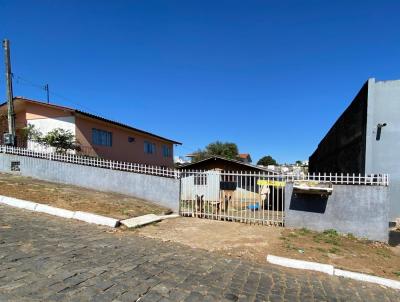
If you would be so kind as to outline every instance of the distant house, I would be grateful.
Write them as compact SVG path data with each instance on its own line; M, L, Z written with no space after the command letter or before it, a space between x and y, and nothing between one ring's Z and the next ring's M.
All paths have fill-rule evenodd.
M38 148L36 143L23 139L21 129L29 125L32 125L44 134L56 128L60 128L71 131L74 135L81 148L78 154L93 156L120 161L124 161L168 167L173 167L173 151L174 145L180 145L181 143L114 121L108 119L75 109L41 102L20 97L14 98L14 108L16 116L17 140L18 146L33 149ZM1 135L6 132L7 132L7 123L6 118L2 118L0 126ZM6 116L7 105L3 103L0 107L0 113L2 117ZM3 135L0 136L0 143L3 143Z
M238 155L238 159L245 163L251 163L252 161L250 154L246 153L242 153Z

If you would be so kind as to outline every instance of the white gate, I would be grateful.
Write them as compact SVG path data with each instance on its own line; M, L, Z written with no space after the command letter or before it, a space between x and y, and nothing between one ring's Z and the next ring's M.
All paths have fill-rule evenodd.
M280 176L273 174L267 174L248 172L204 171L195 171L185 170L180 172L181 186L180 211L181 216L187 216L220 220L283 226L284 222L284 196L285 182Z

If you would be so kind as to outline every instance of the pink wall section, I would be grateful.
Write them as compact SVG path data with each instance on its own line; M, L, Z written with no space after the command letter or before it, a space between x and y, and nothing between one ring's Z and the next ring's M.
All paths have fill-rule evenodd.
M170 147L172 152L173 148L173 143L160 140L154 137L120 127L104 122L80 115L76 115L76 138L83 147L83 152L90 155L95 155L100 157L112 159L120 161L124 161L169 167L173 167L173 154L169 157L164 157L162 152L163 145ZM112 134L112 147L103 146L99 146L92 144L92 129L94 128L111 132ZM156 145L156 152L153 154L146 154L144 151L144 141L148 141ZM127 141L129 137L133 137L136 141L132 142Z
M61 109L48 107L44 105L40 105L32 103L26 103L25 107L26 113L26 119L29 120L35 119L50 118L58 117L69 116L73 115L73 111L72 113L71 110L63 110Z

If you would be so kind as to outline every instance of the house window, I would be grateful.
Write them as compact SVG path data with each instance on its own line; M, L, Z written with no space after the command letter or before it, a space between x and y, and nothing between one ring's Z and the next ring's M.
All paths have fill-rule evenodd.
M171 157L172 155L172 151L170 147L165 145L163 145L163 156L166 157Z
M144 144L144 152L148 154L154 154L156 149L154 143L151 143L147 141L145 141Z
M92 143L96 145L104 146L108 146L111 147L112 145L112 133L110 132L94 128L92 130Z
M196 173L194 176L194 185L207 185L207 174L200 173Z

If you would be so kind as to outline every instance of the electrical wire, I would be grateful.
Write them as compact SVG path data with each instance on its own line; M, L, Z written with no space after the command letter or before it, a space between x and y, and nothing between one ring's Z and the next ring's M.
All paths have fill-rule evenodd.
M72 101L71 98L66 97L53 90L49 90L49 95L51 96L55 96L60 99L62 99L68 103L73 104L91 112L92 112L100 116L102 116L103 115L92 108L89 107L80 103ZM13 72L12 76L14 80L15 79L17 84L20 84L29 86L40 89L46 91L46 85L42 85L35 83L32 81L20 76L21 75L15 75Z

